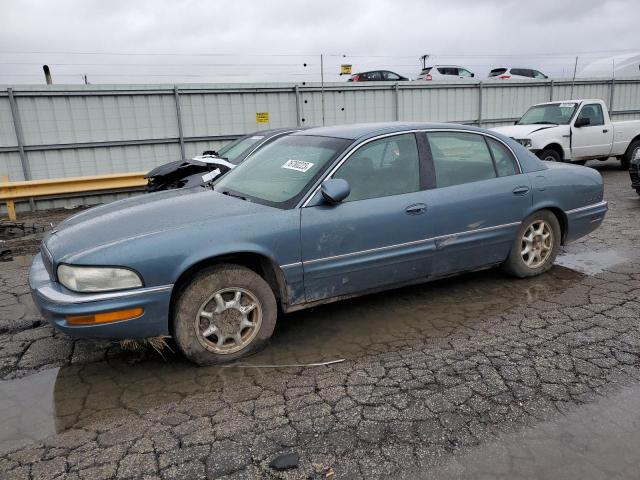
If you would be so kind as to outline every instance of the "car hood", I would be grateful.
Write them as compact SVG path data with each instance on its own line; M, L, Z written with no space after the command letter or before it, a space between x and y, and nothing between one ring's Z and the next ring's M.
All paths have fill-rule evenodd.
M498 127L492 128L491 130L511 138L519 139L526 138L533 133L551 128L557 128L559 125L544 125L538 124L536 125L517 125Z
M196 187L195 188L171 190L137 196L93 208L69 218L55 227L45 240L47 248L57 262L62 262L74 255L132 239L185 227L191 224L219 219L226 217L260 214L273 208L218 193L208 188Z

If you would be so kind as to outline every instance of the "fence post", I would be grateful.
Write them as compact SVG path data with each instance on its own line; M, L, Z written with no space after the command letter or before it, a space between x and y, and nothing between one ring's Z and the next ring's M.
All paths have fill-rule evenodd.
M549 100L550 102L553 101L554 89L554 81L555 80L551 79L549 85Z
M180 148L181 154L181 158L182 160L186 159L184 138L183 131L181 112L179 92L177 85L174 85L174 97L176 108L177 122L179 141Z
M7 88L8 96L12 117L13 124L17 142L24 180L32 180L32 176L30 167L24 147L24 139L19 111L12 88ZM30 197L29 202L31 211L35 211L35 201Z
M17 219L15 209L15 205L13 200L8 200L6 201L7 211L8 217L10 221L16 221ZM9 177L4 175L0 175L0 184L9 182Z
M478 117L477 121L478 127L481 127L482 123L482 118L483 118L482 114L483 110L483 83L481 80L478 85Z
M608 108L610 113L613 112L614 108L614 102L615 82L615 77L612 77L610 87L610 91L609 106Z
M393 85L394 93L395 113L395 121L399 121L399 109L400 111L399 104L399 85L397 82Z
M301 110L300 97L299 86L295 84L294 89L295 97L296 119L296 123L299 128L301 125Z

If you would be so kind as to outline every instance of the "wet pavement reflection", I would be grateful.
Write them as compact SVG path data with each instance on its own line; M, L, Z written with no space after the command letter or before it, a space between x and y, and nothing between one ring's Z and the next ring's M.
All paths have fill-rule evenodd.
M18 380L0 382L1 418L10 420L0 432L0 452L73 428L111 422L128 415L141 413L191 396L204 395L221 395L226 385L238 390L254 383L257 376L263 382L278 382L279 369L257 368L261 366L316 363L339 359L354 360L367 354L389 351L395 348L438 342L453 332L472 331L481 320L517 307L561 293L584 279L584 274L557 265L548 273L539 277L516 281L506 277L498 270L479 272L429 284L395 290L329 305L285 316L280 321L272 340L266 348L240 363L224 366L198 368L167 351L166 358L138 363L127 357L104 362L68 366L50 370Z
M430 473L429 478L454 479L507 479L511 480L526 479L580 479L584 480L614 478L640 479L640 387L629 387L612 396L582 407L571 413L552 422L545 422L529 430L508 436L499 442L483 446L455 459L437 471Z

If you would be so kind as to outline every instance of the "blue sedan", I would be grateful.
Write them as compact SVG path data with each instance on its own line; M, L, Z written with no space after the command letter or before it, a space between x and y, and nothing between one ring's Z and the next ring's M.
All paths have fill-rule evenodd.
M29 274L33 296L43 315L57 328L74 337L133 338L172 335L183 354L198 364L228 362L256 349L272 335L279 311L288 312L353 296L495 266L518 278L541 274L551 267L561 245L586 235L600 225L607 210L601 175L595 170L574 165L543 162L514 141L490 131L452 124L390 123L323 127L298 132L274 141L209 186L160 192L119 201L83 212L61 223L44 241Z

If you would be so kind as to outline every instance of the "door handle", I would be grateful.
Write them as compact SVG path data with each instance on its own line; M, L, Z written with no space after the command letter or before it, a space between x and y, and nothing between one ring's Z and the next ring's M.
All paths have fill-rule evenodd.
M426 205L422 203L417 203L419 204L414 204L406 207L405 209L405 213L409 215L417 215L422 214L426 211L427 207Z
M521 195L519 196L525 195L529 192L529 188L525 186L521 186L517 187L512 191L514 195Z
M608 131L608 129L603 129L603 133L607 133Z

